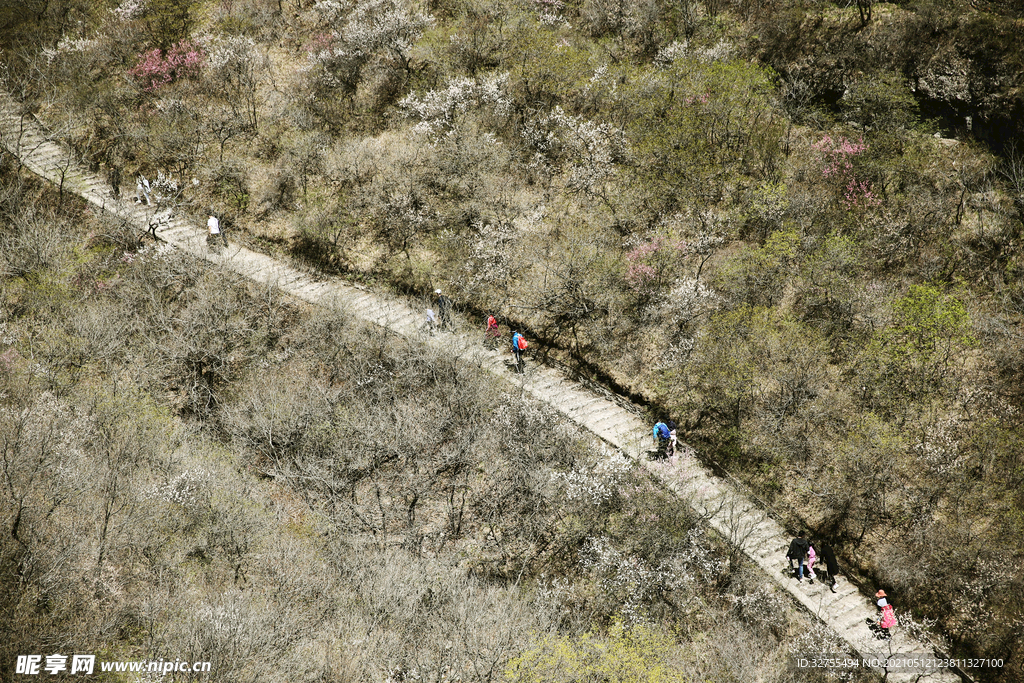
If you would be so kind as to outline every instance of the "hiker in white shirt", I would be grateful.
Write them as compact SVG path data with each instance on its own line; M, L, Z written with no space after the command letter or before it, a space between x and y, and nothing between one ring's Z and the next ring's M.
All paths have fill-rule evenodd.
M216 240L219 234L222 240L223 240L224 246L227 246L226 236L220 231L219 221L215 216L211 214L208 219L209 238L208 243Z

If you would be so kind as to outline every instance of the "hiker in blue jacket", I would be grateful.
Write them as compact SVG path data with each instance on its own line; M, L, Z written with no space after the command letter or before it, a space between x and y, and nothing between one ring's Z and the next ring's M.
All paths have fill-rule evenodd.
M652 434L657 450L657 457L667 457L667 450L670 443L670 439L671 433L669 428L664 421L659 421L654 426Z
M522 353L526 346L525 338L515 330L512 336L512 351L515 361L516 372L520 374L524 373L525 367L524 362L522 357Z

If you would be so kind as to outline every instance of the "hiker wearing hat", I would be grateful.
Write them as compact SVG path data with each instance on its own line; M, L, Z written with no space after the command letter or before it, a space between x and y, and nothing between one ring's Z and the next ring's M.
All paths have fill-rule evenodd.
M452 301L442 293L441 289L436 289L435 292L437 299L436 303L442 329L453 330L454 328L452 317Z
M878 590L875 595L880 612L877 622L868 621L869 626L875 634L877 638L888 640L891 636L890 628L896 624L896 620L893 606L887 601L887 595L884 590Z

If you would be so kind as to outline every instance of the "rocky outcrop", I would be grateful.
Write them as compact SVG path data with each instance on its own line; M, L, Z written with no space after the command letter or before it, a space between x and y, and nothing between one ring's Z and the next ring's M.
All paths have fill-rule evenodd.
M950 46L946 46L934 54L917 71L914 77L915 91L918 96L940 102L954 109L966 111L971 109L975 99L971 91L972 81L972 70L970 62L958 53Z
M988 144L997 154L1013 141L1024 146L1024 23L1014 18L965 9L963 14L921 15L895 7L885 7L867 27L860 28L854 14L805 15L799 26L800 41L780 37L773 43L762 38L757 46L758 55L790 82L804 82L819 103L839 108L852 82L886 72L901 74L919 105L922 119L937 119L946 136L972 136Z

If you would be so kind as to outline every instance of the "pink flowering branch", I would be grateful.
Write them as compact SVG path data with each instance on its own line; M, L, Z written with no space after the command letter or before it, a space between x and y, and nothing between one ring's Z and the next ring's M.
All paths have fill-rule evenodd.
M305 49L309 54L314 55L324 53L331 49L336 41L336 37L330 33L322 33L312 37L305 45Z
M669 268L672 257L677 254L685 254L688 247L685 241L669 241L661 235L654 239L637 246L625 255L627 270L625 278L627 283L634 291L641 293L649 290L664 271Z
M858 181L854 174L852 160L867 150L869 146L861 140L854 142L842 136L835 138L827 135L812 146L822 155L822 176L827 179L835 179L843 189L842 203L849 209L861 206L877 206L882 201L873 192L871 181Z
M881 199L872 192L872 184L868 181L862 181L858 182L855 178L851 177L844 191L843 203L849 208L854 208L858 206L877 206L881 203Z
M128 75L141 83L144 91L153 92L175 80L198 75L203 65L205 55L200 48L194 46L190 41L182 40L164 54L159 48L142 53L136 66L128 71Z
M812 146L822 154L823 162L822 175L827 178L837 175L844 175L852 170L852 159L858 156L869 148L863 141L853 142L842 136L835 139L827 135Z

